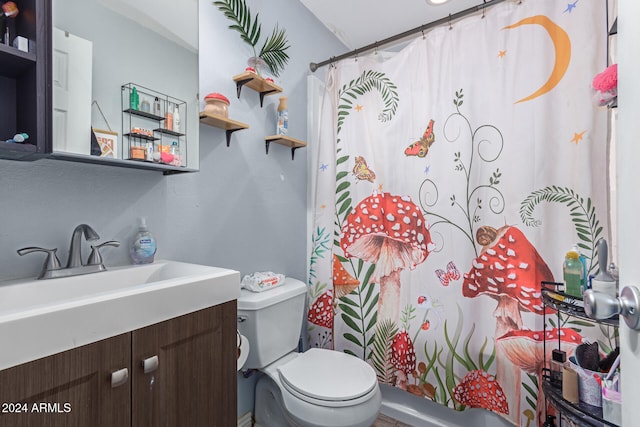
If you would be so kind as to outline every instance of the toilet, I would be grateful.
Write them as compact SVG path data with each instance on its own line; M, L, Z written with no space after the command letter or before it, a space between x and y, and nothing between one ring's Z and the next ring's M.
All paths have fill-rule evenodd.
M255 369L264 373L256 384L255 397L255 426L268 427L299 426L304 427L369 427L374 423L381 405L381 395L375 372L371 366L359 358L337 351L313 348L303 353L297 352L304 316L307 287L303 282L287 277L284 284L270 290L258 293L242 289L238 302L238 328L241 334L247 338L250 345L249 356L241 369Z

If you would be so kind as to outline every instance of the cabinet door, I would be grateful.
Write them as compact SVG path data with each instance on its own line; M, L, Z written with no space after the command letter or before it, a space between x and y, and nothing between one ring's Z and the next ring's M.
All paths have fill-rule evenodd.
M125 381L120 386L112 387L111 374L124 368L129 369L131 361L131 335L128 333L20 365L0 372L0 426L5 427L62 426L66 427L107 426L130 426L131 396L130 381Z
M236 318L236 300L176 318L132 332L133 371L132 380L132 425L137 427L186 426L228 427L237 425ZM149 372L145 373L142 366L146 359Z

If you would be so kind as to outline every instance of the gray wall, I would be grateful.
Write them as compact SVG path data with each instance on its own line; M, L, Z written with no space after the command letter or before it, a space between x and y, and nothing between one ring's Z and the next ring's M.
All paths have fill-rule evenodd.
M127 246L134 233L137 216L145 216L158 241L158 257L231 268L244 274L256 271L272 270L304 280L306 276L306 251L307 149L297 149L294 162L288 148L273 143L265 156L264 136L275 134L275 112L278 96L266 97L264 107L260 108L257 94L245 87L239 100L235 96L235 87L232 76L243 72L251 52L234 31L227 29L229 22L208 0L200 0L200 100L209 92L222 92L231 100L230 117L250 125L250 129L233 133L230 148L226 147L224 130L200 125L200 172L170 176L156 172L47 160L32 162L16 162L0 160L0 209L2 220L0 231L0 280L37 275L45 258L38 253L19 258L15 249L25 246L57 247L62 262L66 261L70 234L75 225L85 222L94 227L103 240L116 239L127 244L119 248L104 248L103 255L107 266L130 263ZM290 43L290 64L277 82L289 98L290 135L306 141L306 79L309 61L318 61L343 52L347 49L299 3L288 0L248 0L248 4L254 13L259 11L264 33L270 33L276 21L286 29ZM239 414L250 410L253 398L251 380L239 380ZM114 61L113 66L119 69L122 65Z

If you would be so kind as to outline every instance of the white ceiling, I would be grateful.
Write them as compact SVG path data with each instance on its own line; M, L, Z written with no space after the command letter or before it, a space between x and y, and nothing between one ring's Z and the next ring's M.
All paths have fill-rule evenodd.
M304 5L331 31L351 50L357 49L422 25L483 3L483 0L453 0L441 5L434 5L425 0L298 0Z

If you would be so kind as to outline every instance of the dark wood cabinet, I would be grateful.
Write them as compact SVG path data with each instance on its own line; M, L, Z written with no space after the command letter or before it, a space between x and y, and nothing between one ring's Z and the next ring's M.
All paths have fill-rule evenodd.
M188 426L228 427L237 425L236 332L236 300L214 307L134 331L132 336L134 365L132 381L133 396L132 407L132 425L136 427ZM146 374L142 368L143 361L151 359L157 355L157 368Z
M189 426L211 426L228 427L237 425L236 336L236 302L235 300L127 333L0 371L0 427L62 426L66 427Z
M52 427L117 426L128 426L130 421L131 389L127 382L117 387L111 387L111 374L124 368L128 368L131 362L131 334L128 333L111 338L14 367L0 372L0 427L19 427L48 426Z
M33 50L25 52L10 45L0 44L0 158L19 160L34 160L44 156L51 152L51 119L52 115L51 96L51 0L25 0L17 3L20 10L16 17L6 19L9 30L9 36L11 43L16 36L21 36L31 41ZM27 133L30 138L23 144L5 142L18 133ZM4 31L4 25L0 28Z

